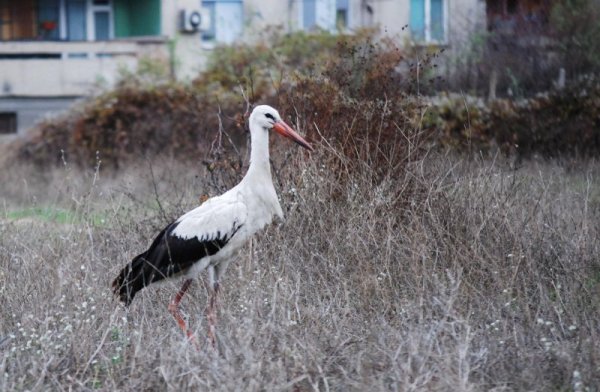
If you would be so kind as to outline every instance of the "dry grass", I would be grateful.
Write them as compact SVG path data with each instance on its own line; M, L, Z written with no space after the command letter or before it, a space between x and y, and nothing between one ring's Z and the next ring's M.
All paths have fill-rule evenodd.
M600 190L597 163L583 163L574 171L556 163L528 162L515 171L505 162L433 156L411 164L403 174L375 183L370 168L356 168L339 182L322 163L332 151L323 146L309 159L297 152L286 166L302 174L294 176L287 170L280 172L280 190L287 212L286 223L273 225L246 247L225 277L219 324L220 355L207 347L200 353L188 344L165 308L178 283L142 291L127 313L111 296L108 284L122 266L145 247L161 224L197 203L198 197L209 189L202 171L168 162L155 166L152 175L147 167L129 168L112 178L63 168L42 175L24 167L2 177L0 233L0 390L403 390L541 390L594 390L600 383L600 231ZM182 305L198 335L204 337L206 289L200 279ZM33 204L71 210L73 218L64 223L42 216L16 219L9 212Z

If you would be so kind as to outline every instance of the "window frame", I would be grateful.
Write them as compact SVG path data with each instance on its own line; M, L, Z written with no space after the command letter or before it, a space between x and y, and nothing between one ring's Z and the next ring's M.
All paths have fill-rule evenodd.
M440 45L444 45L448 43L448 23L449 19L448 14L448 4L449 0L442 0L442 11L443 13L442 18L443 36L441 40L432 37L432 26L431 17L432 15L431 0L421 0L424 4L424 19L423 23L424 27L423 35L424 39L415 39L412 27L410 31L412 44ZM409 21L411 25L413 21L411 20L412 10L409 14Z
M352 0L304 0L298 2L297 13L297 21L299 29L305 31L311 31L315 29L320 29L328 31L332 33L349 30L352 25ZM308 27L306 23L307 18L307 11L311 11L314 18L314 23ZM345 24L340 26L338 18L341 11L345 16ZM321 18L325 15L327 22L326 26L319 24L325 19Z
M208 49L212 49L215 45L230 42L223 38L226 38L221 34L219 34L219 28L217 23L220 18L222 10L220 9L219 5L230 4L235 4L239 6L240 16L239 37L243 36L244 32L244 15L245 13L243 0L203 0L201 7L206 14L210 15L210 29L202 32L201 31L200 38L203 48Z
M82 39L74 39L70 36L69 31L68 0L57 0L58 11L57 20L57 36L50 38L42 38L41 41L72 41L76 42L97 41L95 17L97 12L103 12L108 14L108 36L107 40L113 40L115 37L114 14L114 0L106 0L106 4L94 4L94 0L82 0L81 5L86 8L76 14L85 24L81 32ZM40 8L36 8L32 11L37 27L32 36L21 39L10 38L6 39L0 36L0 41L17 41L40 40L40 29L39 24L41 23L35 10ZM15 24L14 18L10 18L7 23L0 23L0 26L7 24ZM35 8L39 6L38 2L34 1Z
M335 8L335 26L336 30L340 31L344 31L349 29L351 25L350 20L350 0L336 0ZM344 20L343 25L340 21L340 16L342 12L344 16Z
M94 0L87 0L87 41L97 41L96 35L95 14L97 12L108 12L108 20L109 24L108 29L108 40L114 40L114 17L113 0L107 0L107 4L94 4Z
M203 43L212 43L216 42L216 0L203 0L201 6L204 12L209 15L210 21L210 28L207 30L201 32L201 39Z

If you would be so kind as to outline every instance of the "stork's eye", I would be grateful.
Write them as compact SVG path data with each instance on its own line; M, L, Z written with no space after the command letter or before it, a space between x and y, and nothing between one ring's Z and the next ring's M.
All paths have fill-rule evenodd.
M270 119L274 121L275 121L275 119L273 115L269 113L266 113L265 116Z

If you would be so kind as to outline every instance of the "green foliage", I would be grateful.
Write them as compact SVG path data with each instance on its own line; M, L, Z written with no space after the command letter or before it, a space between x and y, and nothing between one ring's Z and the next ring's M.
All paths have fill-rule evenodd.
M74 213L64 210L47 207L31 207L6 213L6 217L11 220L15 220L27 218L34 218L43 221L62 223L73 223L76 219Z
M308 34L302 31L283 35L279 30L269 31L265 40L253 45L238 44L218 47L213 51L206 70L199 75L193 83L200 89L207 90L217 88L219 94L238 90L240 86L250 93L250 99L254 102L268 98L283 83L292 81L298 77L317 77L333 67L340 56L354 56L364 43L373 43L373 31L365 30L353 35L334 35L325 31Z
M119 69L119 80L117 84L117 88L122 87L153 86L170 83L171 79L171 65L165 61L147 56L144 56L139 59L135 70L131 71L125 67ZM169 43L170 47L170 51L173 44Z

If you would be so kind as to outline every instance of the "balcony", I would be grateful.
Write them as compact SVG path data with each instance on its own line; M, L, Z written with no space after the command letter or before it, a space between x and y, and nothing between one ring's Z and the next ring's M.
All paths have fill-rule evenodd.
M30 41L0 41L0 96L32 96L43 97L80 96L89 93L92 86L100 81L112 84L122 68L134 69L139 59L146 56L165 60L169 59L166 38L153 36L152 37L94 42Z

